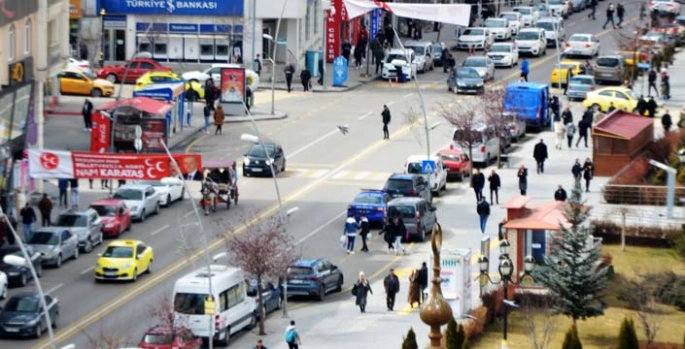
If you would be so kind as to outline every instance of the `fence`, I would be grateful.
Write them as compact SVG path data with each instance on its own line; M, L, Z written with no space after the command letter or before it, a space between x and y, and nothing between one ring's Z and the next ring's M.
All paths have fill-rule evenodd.
M654 206L666 206L667 190L666 186L636 185L630 185L608 184L602 187L601 192L601 202L610 204L627 205ZM683 206L685 203L679 199L685 197L685 187L675 187L675 200L674 204L677 206Z

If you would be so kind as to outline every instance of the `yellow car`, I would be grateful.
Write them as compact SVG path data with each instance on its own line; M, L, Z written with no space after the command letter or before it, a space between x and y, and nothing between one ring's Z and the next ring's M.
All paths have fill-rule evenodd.
M95 281L106 280L129 280L135 282L140 274L144 273L151 273L154 257L152 248L141 241L137 240L113 240L106 248L103 253L99 255L94 271Z
M587 108L592 107L598 110L606 113L613 102L613 104L616 109L624 109L630 112L635 112L638 104L639 98L632 90L622 86L617 86L615 87L607 87L588 92L586 98L583 102L583 106Z
M181 77L175 73L171 72L154 71L146 73L136 80L136 85L133 91L137 91L142 89L149 84L158 83L166 83L184 81ZM193 100L204 99L204 88L199 82L195 81L185 82L186 99Z
M106 80L97 78L93 75L85 72L79 69L66 69L59 73L58 77L60 85L60 90L61 94L86 95L96 97L111 97L114 93L114 85L110 82Z
M561 78L561 85L566 85L568 78L568 71L570 70L572 77L581 73L582 62L573 61L569 60L564 60L560 62L560 67L556 67L552 70L550 78L550 88L558 87Z

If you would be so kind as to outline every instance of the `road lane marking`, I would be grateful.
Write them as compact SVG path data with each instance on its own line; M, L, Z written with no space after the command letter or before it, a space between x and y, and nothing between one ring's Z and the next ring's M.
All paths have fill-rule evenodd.
M412 96L414 93L415 92L411 92L411 93L406 94L403 96L401 97L404 99L405 99Z
M288 160L299 154L320 142L331 136L340 132L338 129L336 129L324 135L309 143L297 150L291 153L286 156L286 160Z
M89 273L94 270L94 266L92 266L80 272L80 275L84 275L88 273Z
M48 295L56 291L61 288L64 284L62 283L59 284L51 288L44 293L47 295Z
M169 228L169 225L164 225L164 226L152 232L151 235L154 236L163 231ZM192 211L191 212L192 214Z
M341 179L345 177L348 173L350 171L339 171L334 175L333 174L332 179Z
M368 112L366 113L360 117L359 116L358 120L362 120L371 115L372 113L373 112Z
M320 232L328 226L337 220L345 216L347 212L348 211L343 211L335 216L325 223L309 233L296 242L295 245L299 245L313 236Z
M183 215L184 218L190 217L189 216L194 214L194 210L192 210L188 212Z
M370 172L366 172L362 171L363 172L359 172L354 178L356 180L360 180L366 178L368 175L369 177Z
M389 107L390 106L394 104L394 101L389 101L391 102L387 102L385 105Z

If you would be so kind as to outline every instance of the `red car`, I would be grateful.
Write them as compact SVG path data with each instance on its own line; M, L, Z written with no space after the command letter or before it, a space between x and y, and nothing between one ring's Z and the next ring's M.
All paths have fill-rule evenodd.
M130 230L132 221L130 212L123 200L115 199L104 199L93 202L89 207L93 209L100 215L102 222L102 231L104 236L116 238L119 237L122 232Z
M450 179L455 178L461 181L470 175L471 162L467 154L464 154L461 150L457 150L449 148L445 148L437 152L437 155L442 159L443 163L447 169L447 178Z
M138 347L149 349L200 349L202 344L202 339L195 337L189 329L185 328L172 329L164 326L158 326L150 329L145 333Z
M125 72L128 66L128 71L126 74L126 83L133 83L144 74L153 71L163 71L168 72L172 71L171 68L160 65L159 63L152 59L142 58L135 58L119 66L108 66L103 68L98 71L97 76L98 78L105 79L113 83L116 83L122 81Z

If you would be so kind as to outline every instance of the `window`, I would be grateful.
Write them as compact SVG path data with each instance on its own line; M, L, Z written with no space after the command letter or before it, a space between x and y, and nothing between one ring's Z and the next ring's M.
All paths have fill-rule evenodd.
M8 32L8 61L11 62L16 58L16 51L15 53L16 45L16 37L15 26L11 25Z
M536 261L543 261L546 254L546 238L547 232L544 230L527 230L525 234L524 249L526 256L531 254Z
M228 290L226 290L219 295L219 300L220 304L219 311L221 311L222 312L227 310L228 308Z
M165 43L158 43L154 44L154 53L157 54L166 54L167 52L167 44Z
M598 95L606 97L613 97L613 92L611 91L601 91L603 92L599 92Z
M240 283L233 286L226 291L226 295L228 306L227 310L239 304L244 301L245 293L245 286L244 282L240 282Z
M214 45L205 44L201 44L200 47L200 55L205 56L213 56L214 54Z
M140 69L147 70L155 70L155 66L151 63L147 62L141 62L140 65ZM148 192L148 194L152 194L154 191L154 189L149 189Z
M26 54L30 54L31 52L32 27L32 24L31 19L27 19L24 26L24 53Z
M194 315L203 315L205 311L204 303L205 298L209 296L205 294L183 293L176 293L174 300L174 311L181 314Z

